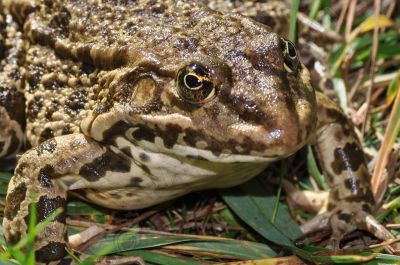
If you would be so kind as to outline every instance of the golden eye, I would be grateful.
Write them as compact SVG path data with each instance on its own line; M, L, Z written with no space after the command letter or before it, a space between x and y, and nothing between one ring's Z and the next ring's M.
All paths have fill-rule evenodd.
M189 102L195 104L204 103L214 98L215 94L215 87L210 71L202 65L195 63L186 66L179 70L176 80L177 86L177 91L180 97Z
M284 66L286 70L290 73L296 71L299 63L296 50L294 44L290 41L286 40L282 38L281 41L281 48L283 52Z

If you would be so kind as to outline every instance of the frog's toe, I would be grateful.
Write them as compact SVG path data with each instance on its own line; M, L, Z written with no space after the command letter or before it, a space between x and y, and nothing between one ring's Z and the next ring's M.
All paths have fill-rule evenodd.
M374 235L377 238L383 241L392 240L396 238L381 224L369 213L359 207L359 205L351 204L344 205L339 205L329 211L319 215L309 221L302 226L303 233L309 234L321 230L330 228L332 232L329 244L332 248L337 249L339 248L340 243L345 235L357 229L367 231ZM400 249L400 244L394 245L392 246L396 249Z

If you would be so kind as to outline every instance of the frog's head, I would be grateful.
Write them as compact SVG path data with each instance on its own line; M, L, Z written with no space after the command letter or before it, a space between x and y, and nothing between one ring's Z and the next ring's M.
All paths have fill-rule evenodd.
M105 131L97 129L93 130L94 137L103 141L110 139L117 133L123 133L131 142L156 152L172 153L178 156L195 157L212 161L268 161L288 156L304 145L314 130L316 122L316 102L308 71L300 62L294 45L274 33L268 28L249 19L238 15L223 15L209 11L206 15L203 10L203 15L194 26L172 33L164 28L165 40L145 52L135 53L135 57L142 59L121 76L113 100L112 111L118 119L111 118L113 126ZM195 13L192 21L196 21Z

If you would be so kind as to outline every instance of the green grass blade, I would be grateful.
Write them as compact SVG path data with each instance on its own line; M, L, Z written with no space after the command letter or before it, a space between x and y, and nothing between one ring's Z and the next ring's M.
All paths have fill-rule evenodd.
M307 168L309 173L313 178L316 182L319 188L323 190L327 190L328 188L328 186L326 182L325 181L324 177L319 170L317 165L313 151L311 147L309 145L307 148Z
M268 258L276 256L276 253L266 245L264 244L249 241L235 240L220 240L222 241L217 241L189 242L167 247L168 249L195 254L199 254L203 256L213 256L218 255L218 257L222 257L232 259L255 259Z
M293 42L295 42L296 38L296 29L297 15L300 3L300 0L293 0L292 3L290 13L290 23L289 28L288 39Z
M186 242L200 240L194 237L172 236L150 234L138 234L134 232L127 232L122 234L115 234L104 238L100 240L93 245L85 251L88 254L95 254L101 249L107 248L107 254L111 254L120 252L137 250L157 247Z
M318 12L320 10L322 2L322 0L315 0L317 1L313 1L310 8L309 16L310 18L315 20Z
M18 264L18 263L7 260L0 260L0 265L13 265Z
M393 78L388 88L386 96L386 105L389 106L392 104L400 88L399 80L400 78L400 71L399 71L396 76L397 77Z
M292 241L302 235L302 233L298 225L293 221L288 213L283 208L282 204L280 204L275 223L271 222L273 211L272 211L277 197L268 194L264 183L257 179L254 179L240 186L229 189L220 190L219 193L232 210L246 223L265 238L279 245L289 247L293 247Z

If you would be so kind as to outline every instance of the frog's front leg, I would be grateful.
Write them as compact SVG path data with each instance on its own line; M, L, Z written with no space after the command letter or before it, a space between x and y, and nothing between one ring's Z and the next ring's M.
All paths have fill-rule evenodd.
M29 208L33 199L36 204L37 212L37 222L42 221L58 208L65 209L68 185L68 180L75 181L80 179L81 170L91 170L92 176L108 171L108 166L113 162L104 160L111 149L102 146L95 141L81 134L72 134L53 138L44 142L37 147L26 152L20 159L8 188L3 226L4 226L4 234L7 242L14 244L20 240L27 232L29 217ZM66 255L67 238L66 233L65 214L61 213L57 218L50 223L36 238L35 247L37 262L47 262L59 259ZM99 174L98 179L102 177Z
M351 123L337 105L322 94L317 92L318 112L318 121L315 148L321 166L325 174L326 179L330 187L330 192L328 206L328 211L325 215L333 231L332 240L336 247L343 235L356 229L357 228L367 230L372 233L377 237L383 240L394 238L391 234L370 215L374 207L374 199L370 187L370 181L369 174L363 152L359 141L355 133Z

